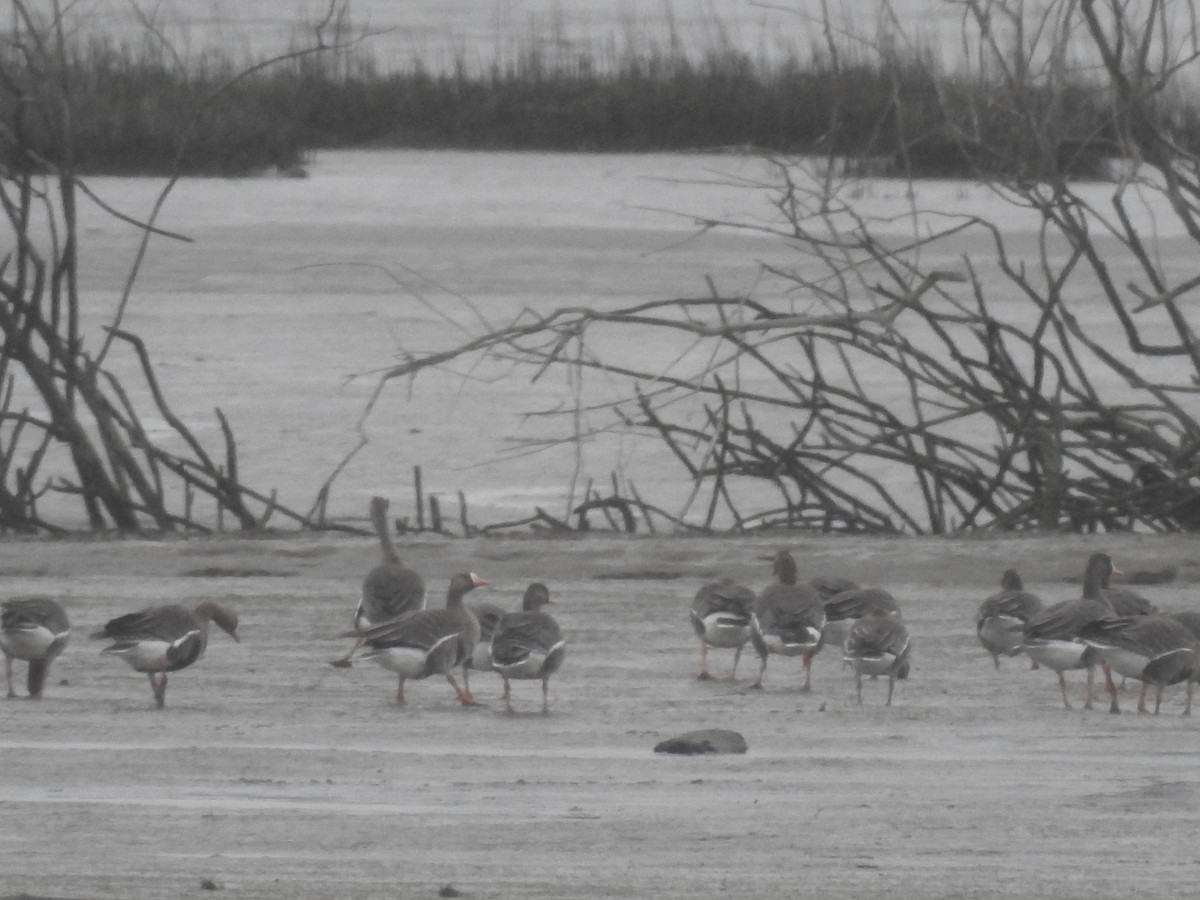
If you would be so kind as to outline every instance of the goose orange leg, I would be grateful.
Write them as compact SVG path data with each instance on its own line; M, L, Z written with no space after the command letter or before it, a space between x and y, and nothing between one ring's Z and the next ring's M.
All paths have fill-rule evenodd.
M712 676L708 670L707 665L708 644L702 642L700 646L700 670L697 676L699 680L711 680Z
M448 672L446 675L448 681L454 689L461 705L465 707L468 706L478 705L469 694L462 689L452 674Z

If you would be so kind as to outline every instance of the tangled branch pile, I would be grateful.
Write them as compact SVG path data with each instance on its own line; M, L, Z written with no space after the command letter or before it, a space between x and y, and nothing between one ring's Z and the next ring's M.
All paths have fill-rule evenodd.
M1200 249L1200 159L1177 132L1196 112L1185 101L1200 45L1196 24L1167 0L1130 3L1050 2L1035 22L1026 4L966 0L963 36L973 35L979 77L991 80L988 95L1047 164L1029 178L978 176L1027 227L1022 231L974 214L921 207L919 185L901 219L866 212L870 191L835 158L771 159L772 179L746 190L770 190L777 215L771 223L704 221L703 229L741 228L771 235L795 249L795 265L766 268L754 295L668 299L616 310L568 309L523 317L442 354L413 358L386 374L385 381L471 355L517 359L537 377L550 366L602 371L625 378L626 393L608 404L611 420L661 440L696 486L691 504L669 518L691 527L792 525L829 531L939 533L964 529L1200 529L1200 491L1191 480L1200 470L1200 349L1192 325L1200 280L1190 263ZM1109 112L1104 127L1113 145L1110 175L1103 184L1071 182L1068 164L1044 90L1077 75L1079 67L1092 67ZM677 363L664 370L612 352L632 342L679 345ZM968 155L986 142L972 130L970 110L956 110L957 132L943 136Z

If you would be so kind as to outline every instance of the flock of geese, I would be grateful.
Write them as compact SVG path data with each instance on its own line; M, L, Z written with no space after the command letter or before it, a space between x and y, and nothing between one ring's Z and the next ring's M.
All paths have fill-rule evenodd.
M750 642L759 658L759 671L750 688L761 689L769 659L775 655L801 658L806 678L800 690L811 691L811 667L814 656L828 643L842 646L844 661L854 668L858 703L862 703L862 676L888 676L887 706L891 705L896 681L909 677L911 640L894 595L879 587L865 587L841 578L817 578L804 582L799 581L795 559L784 549L774 555L771 568L776 581L757 594L730 579L701 586L692 603L689 617L700 642L700 679L712 679L706 663L709 648L734 648L733 668L728 678L733 681L744 646Z
M543 712L548 711L548 681L564 660L566 644L556 620L542 608L552 602L546 585L536 581L526 589L521 611L509 611L490 603L465 605L465 594L488 582L469 572L452 576L444 609L426 608L426 588L422 576L401 562L389 534L386 498L374 497L369 512L381 545L382 561L367 573L354 618L354 628L338 637L353 637L354 643L346 654L330 662L336 667L350 667L354 657L370 660L399 676L395 703L405 705L405 681L444 675L463 706L476 705L469 686L469 671L492 669L503 678L505 707L512 712L510 680L537 679L542 681ZM112 619L90 637L112 641L100 652L116 656L148 676L156 705L164 708L168 674L196 663L206 649L210 621L237 640L238 615L221 604L206 600L192 609L176 604L156 606ZM0 649L5 654L8 697L16 696L13 684L13 660L28 661L27 688L31 698L41 697L51 662L63 651L70 635L69 619L60 604L49 597L11 599L0 604Z
M1019 573L1011 568L1002 575L1001 590L981 603L976 616L976 634L998 670L1001 657L1027 653L1035 668L1044 667L1056 672L1064 705L1070 710L1065 671L1087 670L1087 709L1093 708L1095 668L1101 666L1110 698L1110 712L1119 713L1119 690L1111 673L1142 682L1137 711L1146 712L1149 687L1156 688L1154 712L1158 714L1166 687L1186 683L1185 715L1190 715L1193 686L1200 677L1200 611L1160 612L1150 601L1128 588L1110 587L1111 576L1118 573L1108 553L1095 553L1086 562L1081 596L1046 606L1038 596L1024 589ZM858 703L862 703L862 676L888 676L887 705L891 705L896 681L908 677L912 641L895 597L885 590L825 577L799 583L795 561L787 551L780 551L773 557L774 582L758 594L728 579L702 586L691 605L691 622L700 641L700 679L712 678L706 661L710 647L734 649L732 680L745 644L751 644L759 658L759 673L751 688L761 688L768 662L772 655L801 657L805 675L801 691L810 691L812 658L826 645L841 646L843 661L854 669Z
M383 558L366 576L351 628L337 637L354 639L349 650L330 664L350 668L355 658L372 661L397 676L396 705L406 705L405 681L444 676L463 706L476 705L469 683L471 671L493 670L503 678L505 708L512 713L511 680L541 680L543 713L549 710L549 679L562 665L567 645L557 621L543 608L552 602L544 583L529 584L520 610L510 611L491 603L465 603L467 593L489 583L468 571L451 577L444 608L427 608L425 581L401 562L390 537L386 498L371 499L370 513ZM999 669L1001 657L1027 653L1034 665L1055 671L1065 707L1071 708L1064 672L1087 670L1087 709L1093 705L1095 667L1103 668L1112 712L1120 712L1114 673L1143 683L1137 709L1145 713L1148 688L1156 688L1154 712L1158 714L1166 687L1186 683L1185 715L1190 714L1193 685L1200 677L1200 612L1161 613L1141 595L1109 584L1116 571L1108 554L1096 553L1087 561L1081 596L1047 606L1024 588L1016 570L1005 571L999 592L981 602L976 618L976 635ZM863 704L863 676L888 678L886 705L891 706L896 682L908 678L912 642L895 596L885 590L831 577L800 581L793 555L782 549L771 558L774 582L758 593L729 579L702 585L692 601L689 618L700 641L700 679L710 679L708 656L710 648L734 649L731 680L735 678L743 648L750 643L760 662L752 688L760 689L772 656L800 657L804 672L802 691L810 691L812 659L827 645L841 647L843 661L853 668L858 704ZM111 642L100 652L117 657L148 677L157 707L165 706L168 673L189 667L205 653L210 622L238 641L236 613L221 604L205 600L192 609L177 604L156 606L113 618L90 636ZM13 660L28 662L27 687L30 697L42 696L50 664L65 649L71 630L62 605L45 596L0 602L0 648L5 656L8 697L14 697Z

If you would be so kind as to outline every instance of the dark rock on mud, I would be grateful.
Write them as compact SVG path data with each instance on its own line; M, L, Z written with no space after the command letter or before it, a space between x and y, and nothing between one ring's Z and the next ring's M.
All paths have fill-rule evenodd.
M662 741L655 746L654 752L684 755L695 755L712 753L729 754L739 754L747 752L748 745L743 735L735 731L723 729L701 729L688 732Z

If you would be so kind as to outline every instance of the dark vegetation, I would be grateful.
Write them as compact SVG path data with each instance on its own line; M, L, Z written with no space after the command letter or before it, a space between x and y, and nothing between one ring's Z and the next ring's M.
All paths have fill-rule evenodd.
M72 121L69 135L32 117L21 123L34 157L16 160L12 145L2 149L9 164L38 166L38 159L61 163L68 138L77 171L86 174L186 174L238 176L275 168L295 172L310 152L323 148L348 147L640 152L738 148L778 154L835 154L855 161L865 172L917 177L994 175L1100 177L1117 148L1110 86L1086 72L1025 84L1022 108L1039 108L1044 140L1030 141L1008 102L997 102L998 76L941 70L932 55L918 50L834 54L817 45L760 60L720 40L699 54L682 52L675 44L549 54L533 36L511 61L481 68L460 60L448 70L432 70L418 61L402 71L382 71L367 42L356 42L334 52L304 54L239 79L245 62L209 52L196 59L180 59L149 33L140 43L81 36L64 47L63 76L72 86ZM0 89L0 118L9 124L21 116L21 95L42 76L27 57L8 47L0 59L6 78ZM1192 103L1179 98L1160 112L1184 146L1200 146L1200 120ZM202 100L217 95L220 101L206 106L184 144L180 134Z

